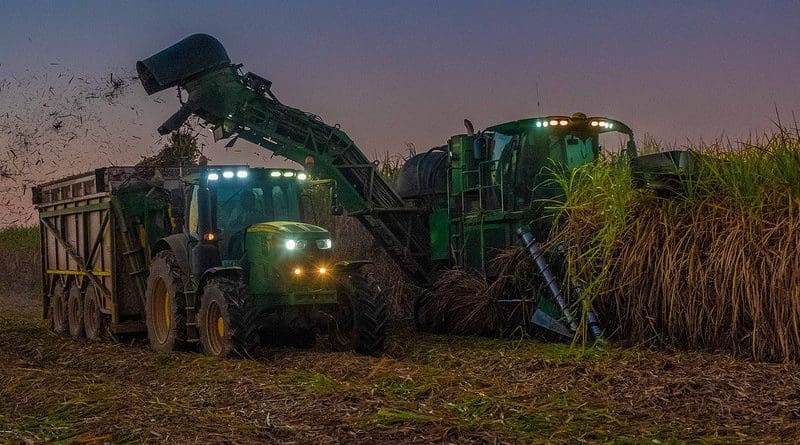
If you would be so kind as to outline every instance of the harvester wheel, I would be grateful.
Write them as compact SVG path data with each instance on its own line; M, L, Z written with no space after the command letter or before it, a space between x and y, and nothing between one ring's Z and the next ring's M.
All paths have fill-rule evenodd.
M388 321L388 310L380 289L372 280L357 271L348 271L345 279L340 282L337 291L339 304L334 319L331 324L329 336L332 348L339 351L352 350L360 354L366 355L379 356L383 353Z
M52 293L49 297L50 302L49 311L49 320L52 330L57 333L62 334L67 331L67 304L66 289L61 281L57 281L54 285Z
M256 342L256 328L257 310L247 291L246 286L241 281L223 277L216 277L210 279L204 287L202 293L199 323L201 340L205 354L216 357L249 356Z
M89 285L84 296L83 313L84 329L86 338L93 341L101 340L106 331L106 320L100 309L100 304L99 300L100 296L94 285Z
M183 274L172 251L161 251L156 254L152 261L147 283L145 307L146 322L149 341L152 349L158 352L169 352L175 350L186 349L186 311L182 280Z
M72 337L79 338L83 337L84 333L84 329L83 298L79 282L73 282L68 292L67 309L68 316L67 314L69 332Z

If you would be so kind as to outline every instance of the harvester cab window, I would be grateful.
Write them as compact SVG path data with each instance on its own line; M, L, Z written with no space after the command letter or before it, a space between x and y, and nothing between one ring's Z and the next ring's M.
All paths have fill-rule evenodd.
M565 158L567 169L573 169L592 161L594 153L593 146L593 141L591 137L583 139L576 135L568 134L564 136Z

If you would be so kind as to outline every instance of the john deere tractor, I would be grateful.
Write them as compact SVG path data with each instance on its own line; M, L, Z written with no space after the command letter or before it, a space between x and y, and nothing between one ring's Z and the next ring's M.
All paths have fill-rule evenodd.
M387 312L379 290L360 272L365 261L335 263L332 259L333 240L325 229L301 222L301 190L308 177L305 172L283 169L249 168L245 166L204 166L182 179L181 189L173 191L172 213L182 230L157 241L152 249L152 261L146 288L145 309L148 334L153 349L167 351L199 341L205 354L217 356L248 353L259 336L263 340L281 339L297 346L311 346L318 331L329 332L331 343L338 350L353 349L362 354L380 355L383 349Z

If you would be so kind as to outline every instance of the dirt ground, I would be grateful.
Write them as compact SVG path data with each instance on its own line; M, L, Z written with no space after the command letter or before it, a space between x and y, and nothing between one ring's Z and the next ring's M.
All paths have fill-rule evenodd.
M800 439L800 366L750 363L722 355L660 352L617 348L575 350L566 345L492 339L422 335L403 330L394 330L385 358L371 358L329 351L323 336L314 349L271 348L260 351L255 359L220 361L194 353L154 354L139 339L125 344L92 343L54 335L38 319L38 308L26 298L0 297L0 425L0 443L317 443L461 443L797 443Z

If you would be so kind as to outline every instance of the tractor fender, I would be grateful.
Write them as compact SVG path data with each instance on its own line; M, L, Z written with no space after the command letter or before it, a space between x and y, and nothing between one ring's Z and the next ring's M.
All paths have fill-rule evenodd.
M334 267L335 270L350 271L357 270L364 266L373 264L373 261L369 260L357 260L355 261L342 261L335 264Z
M228 267L213 267L206 270L199 279L197 290L197 294L200 295L205 285L209 279L220 276L232 279L241 279L243 272L242 267L236 266L230 266Z
M168 250L172 251L184 276L189 277L191 274L189 264L189 258L188 249L189 237L184 234L173 234L158 240L153 247L151 251L151 256L153 257L158 253L162 251Z

